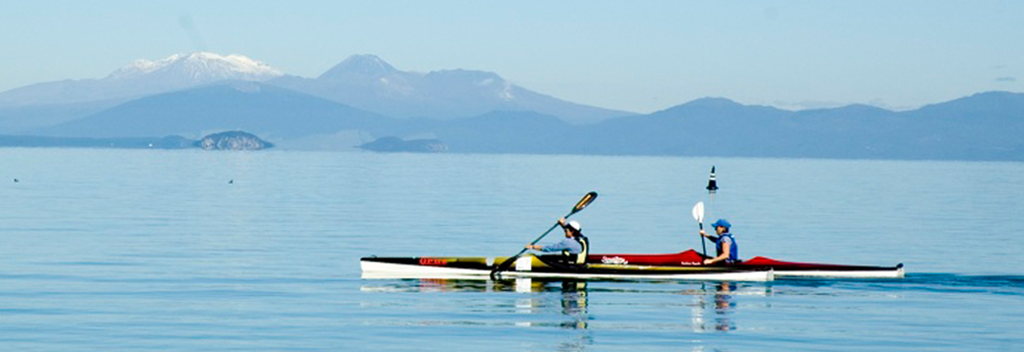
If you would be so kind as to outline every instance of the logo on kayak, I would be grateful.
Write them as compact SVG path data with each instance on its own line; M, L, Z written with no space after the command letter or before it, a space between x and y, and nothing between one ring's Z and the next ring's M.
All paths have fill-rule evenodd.
M680 265L685 266L699 266L703 264L704 263L698 262L688 262L682 261L684 262L680 262Z
M419 260L419 264L421 265L434 266L443 266L447 265L448 261L447 259L429 258L420 258Z
M624 265L628 264L628 261L624 258L616 256L617 257L602 257L601 261L602 261L603 264Z

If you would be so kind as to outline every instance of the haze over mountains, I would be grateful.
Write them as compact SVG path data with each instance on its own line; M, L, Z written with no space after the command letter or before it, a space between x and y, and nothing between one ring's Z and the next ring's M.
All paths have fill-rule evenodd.
M721 97L700 99L650 114L643 115L571 103L511 84L496 73L455 69L421 73L400 71L374 55L359 55L348 58L316 78L295 77L244 56L197 53L153 61L139 60L100 79L69 80L36 84L0 93L0 135L30 135L84 138L111 137L160 137L174 135L195 138L214 132L241 130L256 134L286 149L324 149L343 150L384 137L438 139L448 152L783 157L994 160L1024 160L1024 93L987 92L902 113L863 105L795 112L764 106L742 105Z

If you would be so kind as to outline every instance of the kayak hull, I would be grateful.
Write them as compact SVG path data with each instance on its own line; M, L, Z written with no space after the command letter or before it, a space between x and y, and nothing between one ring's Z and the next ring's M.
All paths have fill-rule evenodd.
M752 270L772 270L776 278L902 278L906 275L902 263L891 267L810 263L782 261L764 257L755 257L735 264L719 265ZM683 252L666 254L593 254L588 256L587 263L610 263L688 267L703 266L703 261L706 257L691 249Z
M516 260L515 265L507 270L499 273L501 278L581 279L586 280L688 280L711 281L770 281L774 279L773 271L769 270L703 266L698 267L636 265L613 265L597 263L580 266L558 264L558 256L544 256L524 255ZM491 271L508 257L490 258L478 257L367 257L360 260L363 279L489 279Z

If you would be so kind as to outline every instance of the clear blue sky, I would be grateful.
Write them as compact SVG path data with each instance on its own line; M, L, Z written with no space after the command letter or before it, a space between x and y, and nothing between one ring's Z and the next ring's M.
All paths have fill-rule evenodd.
M173 54L203 50L221 54L243 54L294 75L315 77L352 54L376 54L401 70L420 71L461 68L491 71L523 87L578 103L638 112L652 112L706 96L725 97L747 104L763 104L789 108L865 103L895 109L908 109L991 90L1024 91L1024 1L410 1L37 1L0 2L0 92L34 83L64 79L100 78L136 59L161 59Z

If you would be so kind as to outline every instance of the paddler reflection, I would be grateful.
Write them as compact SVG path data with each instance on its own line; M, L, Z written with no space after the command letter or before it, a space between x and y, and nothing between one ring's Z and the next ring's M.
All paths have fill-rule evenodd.
M736 326L730 318L736 305L733 299L733 293L737 288L736 283L726 282L721 282L716 285L715 298L714 297L715 306L715 330L722 331L728 331L735 330Z
M573 319L562 324L562 328L581 329L586 329L589 318L587 308L588 301L587 292L587 283L584 281L564 281L562 284L562 295L561 300L562 314L572 318Z
M557 323L559 327L571 329L587 329L589 320L588 307L587 281L540 281L531 285L532 293L552 292L560 284L559 306L561 315L570 319ZM546 313L552 311L551 295L531 295L527 297L521 298L516 301L517 313L534 315ZM517 326L527 327L538 326L550 326L548 322L536 322L532 320L528 322L516 322ZM524 292L518 288L516 292Z
M712 330L723 331L729 331L736 330L736 326L731 317L736 307L734 296L737 292L737 284L732 282L723 281L723 282L714 283L710 289L702 283L700 290L688 290L683 293L695 295L696 301L693 307L691 319L691 323L694 331L699 332ZM712 298L710 302L706 299L710 296Z

